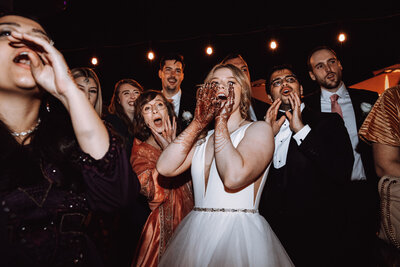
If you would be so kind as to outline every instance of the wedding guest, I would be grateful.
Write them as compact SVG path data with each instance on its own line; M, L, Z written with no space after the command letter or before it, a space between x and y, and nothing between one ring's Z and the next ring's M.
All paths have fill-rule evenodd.
M400 130L399 126L400 116L400 85L387 89L381 94L371 111L365 120L359 131L359 135L363 140L372 145L375 167L377 173L379 177L386 175L400 177Z
M376 189L378 181L377 175L374 169L373 157L371 147L364 142L360 142L358 132L371 107L372 107L379 96L376 92L366 90L347 88L342 78L343 67L334 50L325 46L315 47L310 53L307 62L311 79L320 86L320 90L303 99L306 105L317 111L328 112L336 112L342 116L352 144L354 156L354 162L351 180L345 192L348 206L347 213L348 220L347 224L348 236L352 238L344 245L348 254L347 258L350 266L358 265L369 266L374 265L373 258L373 252L378 224L378 217L379 197ZM364 107L368 107L364 112Z
M140 188L138 181L129 164L125 150L122 145L108 130L96 112L83 91L78 88L61 53L57 50L41 24L35 19L19 15L8 15L0 16L0 204L0 236L5 238L0 239L1 266L103 266L101 259L86 231L87 215L92 210L111 211L123 208L129 208Z
M194 191L195 207L183 220L170 241L164 254L161 258L159 266L292 266L292 262L266 221L258 212L258 203L269 169L274 147L271 127L263 121L252 122L249 115L250 97L250 82L241 70L230 64L218 64L210 71L205 80L205 85L199 88L197 104L193 121L160 155L156 167L160 174L172 178L191 167ZM215 121L215 130L210 130L203 139L200 135L211 121Z
M185 64L183 55L176 53L165 54L161 59L158 74L161 81L162 91L165 97L173 103L175 113L178 118L177 122L179 126L183 129L190 123L193 118L193 114L196 101L195 95L194 91L190 92L189 90L182 90L181 85L184 79L184 74Z
M375 166L376 171L379 177L387 176L400 177L400 95L400 84L394 87L386 89L380 96L362 125L359 131L360 138L372 146ZM398 266L400 263L400 254L398 248L391 244L378 240L378 253L381 266ZM399 223L395 221L391 223ZM380 218L383 220L387 218Z
M301 101L303 88L291 65L279 65L273 67L270 73L266 78L267 84L267 93L271 98L272 106L267 110L266 120L272 127L275 138L275 149L272 164L260 202L259 211L265 217L280 240L296 266L342 266L345 261L342 245L346 240L343 232L345 221L345 202L342 195L347 181L349 181L354 160L350 140L343 122L339 115L313 111Z
M101 87L100 82L97 75L93 69L85 67L80 67L71 69L71 73L77 84L79 89L84 91L89 101L93 106L100 117L102 117L103 104L102 97Z
M151 212L143 229L138 245L132 266L157 266L169 240L182 219L192 210L193 204L192 185L190 175L184 173L178 177L172 179L166 178L159 174L156 169L156 163L160 154L175 137L177 129L176 124L176 116L172 105L164 96L161 92L153 90L148 90L141 94L136 102L135 109L135 138L132 150L131 160L132 168L138 175L139 180L141 184L141 193L147 197L152 212Z
M223 59L221 63L224 64L231 64L235 66L244 72L248 78L251 85L251 81L250 72L247 62L244 59L242 55L238 53L230 53ZM265 115L268 108L268 104L264 102L252 97L251 99L251 103L249 111L252 119L254 121L260 120L264 120Z
M133 213L105 214L101 215L103 221L99 228L104 230L110 236L111 240L104 240L108 245L106 252L110 254L108 262L110 266L116 265L129 266L132 262L134 250L138 243L144 225L150 213L150 209L144 196L140 194L133 204ZM108 107L108 113L104 116L104 120L109 123L124 141L128 156L128 164L131 154L134 137L134 121L135 103L137 99L144 90L140 83L133 79L121 79L116 83L111 101Z
M136 81L132 79L120 79L115 85L115 86L111 101L108 107L108 114L104 115L104 120L112 125L113 129L123 138L129 158L133 144L134 134L133 118L134 116L134 104L136 100L143 91L143 87Z

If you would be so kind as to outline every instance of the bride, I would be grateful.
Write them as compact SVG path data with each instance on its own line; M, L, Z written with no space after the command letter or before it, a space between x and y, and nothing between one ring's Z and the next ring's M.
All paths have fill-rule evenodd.
M160 261L160 266L293 266L286 252L265 219L258 212L258 205L274 150L274 141L271 127L264 121L251 122L249 114L250 96L250 85L246 76L235 66L228 64L219 64L212 69L205 80L205 85L199 89L194 121L162 152L157 163L157 169L162 176L174 177L191 167L194 191L195 207L180 224ZM202 137L207 127L213 120L215 128ZM163 138L160 134L157 138Z

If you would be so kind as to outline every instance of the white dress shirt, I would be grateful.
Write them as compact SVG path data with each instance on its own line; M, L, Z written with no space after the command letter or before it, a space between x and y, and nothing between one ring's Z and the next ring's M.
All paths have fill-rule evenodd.
M174 107L174 109L176 116L179 116L180 102L181 97L182 93L181 89L173 96L171 97L173 98L169 98L167 99L171 100Z
M355 115L353 107L349 93L343 82L339 89L334 93L331 92L325 89L321 88L321 112L331 112L331 105L330 96L333 94L339 95L338 102L342 110L343 115L343 119L349 135L352 144L354 156L354 162L351 180L366 180L366 177L360 154L356 150L359 141L357 128Z
M289 126L289 122L287 118L283 124L274 139L275 141L275 148L273 158L273 163L275 168L278 169L285 166L287 157L288 149L292 135L292 132ZM293 137L299 146L305 138L311 130L311 129L307 123L301 130L296 133ZM301 110L302 112L305 106L304 103L301 103Z

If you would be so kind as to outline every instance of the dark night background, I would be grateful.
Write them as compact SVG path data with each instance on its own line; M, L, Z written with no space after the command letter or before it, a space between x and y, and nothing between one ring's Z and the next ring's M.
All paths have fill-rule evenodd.
M122 0L0 0L2 10L28 11L41 17L46 24L47 30L55 41L56 47L62 51L70 67L87 66L91 67L90 58L95 54L99 59L99 65L95 67L101 82L105 104L108 104L115 83L122 78L134 78L146 88L160 89L160 81L157 74L160 55L170 52L181 52L186 60L185 78L182 85L183 90L192 90L195 84L201 83L208 71L228 53L232 51L240 52L248 62L252 80L264 79L266 72L276 63L292 63L300 76L306 93L315 89L315 84L308 78L306 63L308 52L317 45L328 45L336 50L344 68L344 80L347 86L372 77L372 71L380 69L400 62L400 1L273 1L233 0L216 1L150 0L144 1ZM267 47L271 38L278 40L278 49L273 52ZM337 36L340 31L346 32L348 40L341 45L337 40ZM148 61L146 55L150 47L157 55L153 62ZM209 44L213 46L214 54L210 56L205 54L205 47Z

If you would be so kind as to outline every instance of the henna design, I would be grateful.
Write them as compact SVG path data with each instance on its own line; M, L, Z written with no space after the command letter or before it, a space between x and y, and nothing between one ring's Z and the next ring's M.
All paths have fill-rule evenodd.
M198 95L195 112L194 119L196 121L202 126L202 128L206 127L210 121L214 118L216 109L217 102L215 86L214 84L206 83L205 85L199 88L197 95Z
M222 151L226 144L229 143L230 139L228 129L227 131L227 127L225 127L226 128L221 131L223 132L215 132L214 139L214 145L215 153ZM223 127L222 125L221 129ZM226 126L226 124L224 125Z
M218 114L215 120L215 134L214 138L215 142L215 153L222 151L225 145L230 142L230 137L227 125L228 120L231 114L234 103L234 92L233 87L234 86L230 85L228 91L228 95L227 100L223 102L219 110L218 109Z
M198 140L197 139L199 135L203 129L202 127L192 127L188 126L178 137L177 136L173 142L174 143L180 145L181 149L181 153L188 154L193 146L194 142ZM191 124L195 123L197 122L191 122L193 123Z
M234 89L232 85L230 85L228 89L228 96L226 101L222 101L218 104L220 105L218 110L217 112L216 121L222 120L227 122L231 114L233 108L234 102L235 104L234 97L235 99Z

